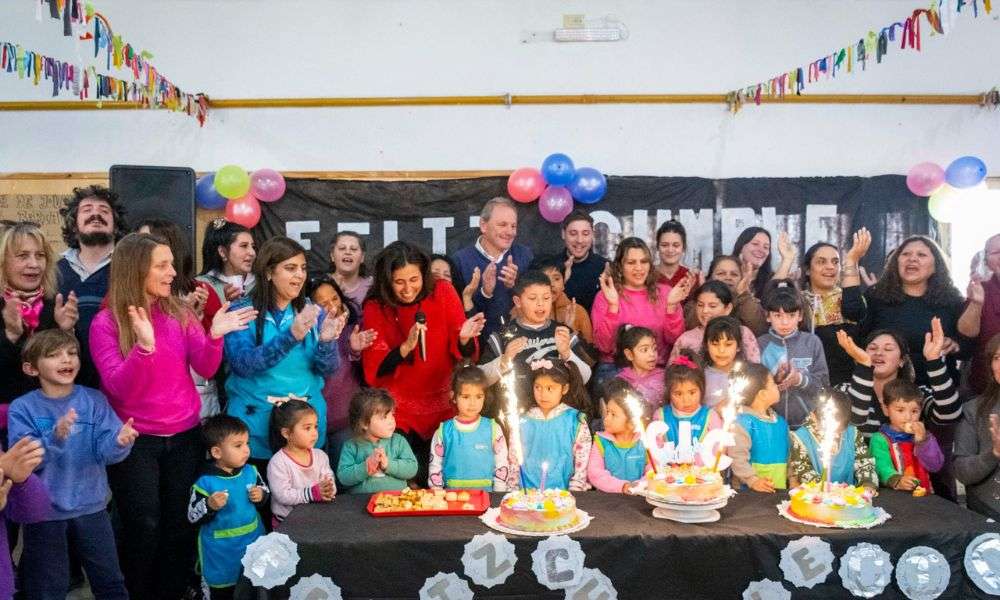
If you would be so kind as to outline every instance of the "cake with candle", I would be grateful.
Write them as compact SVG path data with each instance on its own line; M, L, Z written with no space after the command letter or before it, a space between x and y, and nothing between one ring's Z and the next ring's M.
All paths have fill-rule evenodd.
M728 489L724 484L721 474L711 467L701 466L692 463L667 465L659 468L656 473L650 472L646 475L647 495L654 499L667 502L701 504L719 500L727 496Z
M790 499L789 510L791 514L800 519L824 525L851 527L862 526L873 522L879 517L871 502L875 492L868 488L842 483L831 483L825 484L813 481L792 489L789 493Z
M526 489L507 493L501 500L498 519L501 524L512 529L529 532L556 532L568 529L578 524L579 520L575 499L571 493L565 490L555 489L540 490L536 489Z

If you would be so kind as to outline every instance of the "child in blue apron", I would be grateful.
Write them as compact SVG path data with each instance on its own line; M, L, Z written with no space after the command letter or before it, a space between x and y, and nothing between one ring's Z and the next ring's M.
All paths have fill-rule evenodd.
M690 350L682 350L667 368L665 373L666 385L665 390L666 404L654 413L654 420L663 421L667 426L666 441L679 445L678 433L682 422L688 422L691 426L691 442L692 446L703 441L710 430L722 428L723 424L722 416L714 409L704 404L705 376L695 357ZM697 453L694 458L697 465L701 463L701 457Z
M630 494L649 467L646 450L636 425L643 409L641 395L626 382L620 379L614 379L606 383L604 397L606 407L603 422L604 430L595 434L587 468L588 480L597 489L605 492Z
M772 375L767 368L755 363L745 363L740 371L732 373L734 377L745 377L748 383L743 390L743 408L736 420L734 429L735 445L727 450L732 459L732 473L736 482L741 481L754 491L772 493L776 490L787 488L787 465L789 450L789 429L786 420L776 413L773 408L780 398L780 393Z
M837 420L836 441L833 445L833 452L829 481L878 488L878 480L875 463L864 437L855 425L851 424L851 401L843 392L832 392L827 402L832 403L833 408L830 417ZM822 435L825 427L822 421L826 406L822 401L807 419L804 425L792 432L789 459L789 483L791 487L821 479L824 468L820 454Z
M456 407L457 416L444 422L438 428L432 438L429 471L429 487L434 488L465 489L480 489L490 491L507 491L509 474L508 449L505 435L497 422L481 414L486 401L488 385L486 375L478 366L462 365L453 372L451 384L451 399Z
M211 599L231 598L242 569L241 560L247 547L265 532L257 510L268 502L269 490L255 467L247 462L250 456L249 431L245 423L236 417L220 414L207 419L202 426L202 436L213 460L193 485L188 512L188 520L199 527L198 544L198 561L202 576L210 591Z
M590 488L587 479L587 468L592 442L585 412L579 409L586 408L588 401L582 380L573 363L549 358L530 362L533 400L534 404L520 420L520 433L523 451L520 479L522 488L541 488L544 473L545 489L567 489L571 491L583 491Z

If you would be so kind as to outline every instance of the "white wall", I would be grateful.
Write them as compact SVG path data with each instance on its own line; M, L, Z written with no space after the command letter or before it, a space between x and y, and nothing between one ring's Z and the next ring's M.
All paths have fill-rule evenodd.
M721 93L805 64L907 14L916 5L912 0L798 1L548 1L534 0L448 1L94 0L94 4L131 43L155 53L154 65L183 88L217 97L440 95L524 93ZM499 169L538 164L549 152L560 151L611 174L738 176L859 175L903 172L920 160L947 162L962 154L977 154L1000 171L1000 113L969 106L749 106L734 117L721 105L606 105L598 106L551 106L229 110L212 112L203 130L192 118L160 111L0 113L0 171L100 171L115 163L184 165L207 171L227 163L292 170L357 170ZM979 93L997 84L995 58L1000 48L999 8L990 16L959 15L949 35L931 37L925 22L922 52L893 48L881 65L806 88L811 93ZM631 31L627 42L605 44L520 44L520 31L556 28L564 12L619 16ZM78 51L55 20L34 21L34 3L22 0L0 7L0 37L59 58L72 58ZM52 84L36 87L0 72L0 99L48 99ZM90 56L91 44L81 43L82 56Z

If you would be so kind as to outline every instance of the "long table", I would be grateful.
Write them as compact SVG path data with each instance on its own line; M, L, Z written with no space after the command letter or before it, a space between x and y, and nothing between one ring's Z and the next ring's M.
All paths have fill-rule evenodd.
M886 524L867 530L822 529L789 521L779 515L775 506L788 495L742 492L730 500L717 523L685 524L653 518L651 506L642 498L591 492L576 494L577 504L595 518L586 529L569 535L585 552L585 567L599 569L612 581L619 598L739 599L752 581L766 579L783 582L779 555L789 542L805 536L816 536L829 543L835 558L832 571L824 582L810 589L782 582L793 598L850 598L837 573L841 558L850 546L862 541L876 544L890 554L894 566L905 551L916 546L929 546L944 554L951 568L950 584L941 598L989 598L973 585L962 566L966 546L979 534L1000 530L982 516L937 497L914 498L907 494L884 489L874 503L893 515ZM463 547L476 535L492 531L476 517L405 517L373 518L365 512L366 496L341 496L331 503L297 507L279 529L297 543L301 559L289 585L314 572L332 578L347 598L415 598L426 580L439 572L463 574ZM516 571L503 583L489 589L470 584L476 598L565 598L565 591L551 591L539 584L532 570L532 553L543 538L507 535L516 548ZM251 598L287 598L289 586L279 586L265 593L242 580L236 597ZM905 598L894 580L878 598ZM493 494L492 503L497 506L501 495Z

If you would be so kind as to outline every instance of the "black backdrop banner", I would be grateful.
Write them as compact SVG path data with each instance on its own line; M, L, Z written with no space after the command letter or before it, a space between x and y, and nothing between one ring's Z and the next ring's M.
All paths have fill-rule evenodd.
M738 233L750 225L761 225L772 233L775 262L778 231L787 231L801 251L817 241L827 241L843 249L849 248L851 233L864 225L873 233L873 245L863 265L879 273L887 253L909 234L928 233L930 221L925 200L909 193L902 175L867 177L712 179L679 177L609 176L606 196L597 204L576 206L587 210L595 220L597 252L610 257L622 236L637 235L651 244L658 224L675 217L688 229L688 264L704 268L715 254L730 252ZM421 181L380 181L288 179L286 195L276 203L262 203L262 218L255 232L260 240L282 234L302 242L307 249L310 271L321 271L328 267L328 247L337 231L352 230L365 235L369 264L380 247L399 239L416 242L432 252L449 254L476 241L480 208L490 198L506 195L506 177ZM535 203L519 204L518 242L531 246L537 255L561 250L560 226L541 219Z

